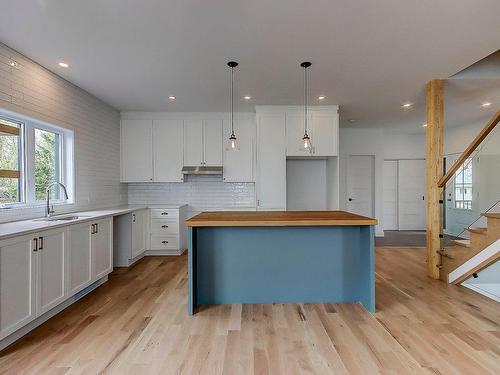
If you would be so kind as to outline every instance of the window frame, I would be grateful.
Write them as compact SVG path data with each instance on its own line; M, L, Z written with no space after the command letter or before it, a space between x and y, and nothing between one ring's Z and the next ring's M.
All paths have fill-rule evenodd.
M471 199L469 200L464 199L465 197L465 186L470 184L465 183L465 173L466 167L471 169L471 179L473 179L473 159L467 159L460 167L455 173L453 181L453 208L457 210L466 211L473 211L473 181L470 183L471 195ZM462 199L457 200L456 193L457 187L462 188ZM457 184L457 178L460 174L462 177L462 182ZM457 203L462 202L462 207L457 207ZM470 207L465 207L468 206L470 201Z
M74 133L72 130L53 125L48 123L23 116L15 113L0 110L0 118L16 123L20 124L22 128L22 133L20 130L20 146L22 149L22 167L20 164L20 183L22 187L19 195L23 198L18 202L14 202L3 204L0 203L0 209L24 208L41 206L45 205L45 199L39 200L36 199L35 173L36 169L35 158L35 129L54 133L59 136L59 167L60 171L59 182L61 182L66 186L68 194L68 199L54 199L50 201L56 205L64 205L73 204L75 195L74 186L75 167L73 151L74 147Z

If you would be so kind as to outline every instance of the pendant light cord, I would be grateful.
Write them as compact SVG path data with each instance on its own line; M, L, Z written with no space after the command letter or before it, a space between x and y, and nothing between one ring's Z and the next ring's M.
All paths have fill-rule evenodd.
M307 72L307 67L304 67L304 101L305 105L304 109L305 117L305 134L307 135L308 120L307 117L307 93L308 89Z
M234 67L231 67L231 131L232 131L231 135L234 135Z

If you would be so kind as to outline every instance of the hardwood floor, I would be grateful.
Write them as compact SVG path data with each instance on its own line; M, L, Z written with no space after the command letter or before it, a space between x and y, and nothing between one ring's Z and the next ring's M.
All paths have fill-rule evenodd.
M425 278L425 249L413 248L407 249L379 248L376 255L377 281L377 312L374 317L357 304L321 304L229 305L205 307L194 317L187 316L186 256L167 258L145 258L130 270L120 269L112 274L109 282L49 321L0 354L0 373L5 374L95 374L99 373L122 374L344 374L372 374L377 373L400 374L421 373L444 374L491 374L500 373L500 304L464 288Z

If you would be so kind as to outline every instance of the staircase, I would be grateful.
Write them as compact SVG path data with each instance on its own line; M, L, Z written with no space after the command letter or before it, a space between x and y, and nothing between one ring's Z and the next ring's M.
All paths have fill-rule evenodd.
M481 215L486 218L487 227L469 227L464 229L470 233L470 239L460 239L452 240L451 246L444 247L439 253L441 256L441 264L440 279L448 282L450 274L472 258L479 254L496 242L500 240L500 213L485 213ZM452 283L459 284L474 274L487 267L499 259L500 255L500 250L484 259L482 262L465 270L458 278L454 278Z

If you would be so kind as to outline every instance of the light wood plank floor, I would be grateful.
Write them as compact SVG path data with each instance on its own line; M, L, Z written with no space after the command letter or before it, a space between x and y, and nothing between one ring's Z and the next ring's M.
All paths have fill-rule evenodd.
M374 317L357 304L311 304L239 305L207 307L193 317L187 316L186 256L174 258L146 258L129 270L119 269L112 274L108 283L52 319L0 354L0 372L15 374L95 374L99 373L126 374L343 374L402 374L421 373L444 374L500 374L500 305L465 288L445 284L425 278L424 250L419 248L405 249L377 249L377 312Z

